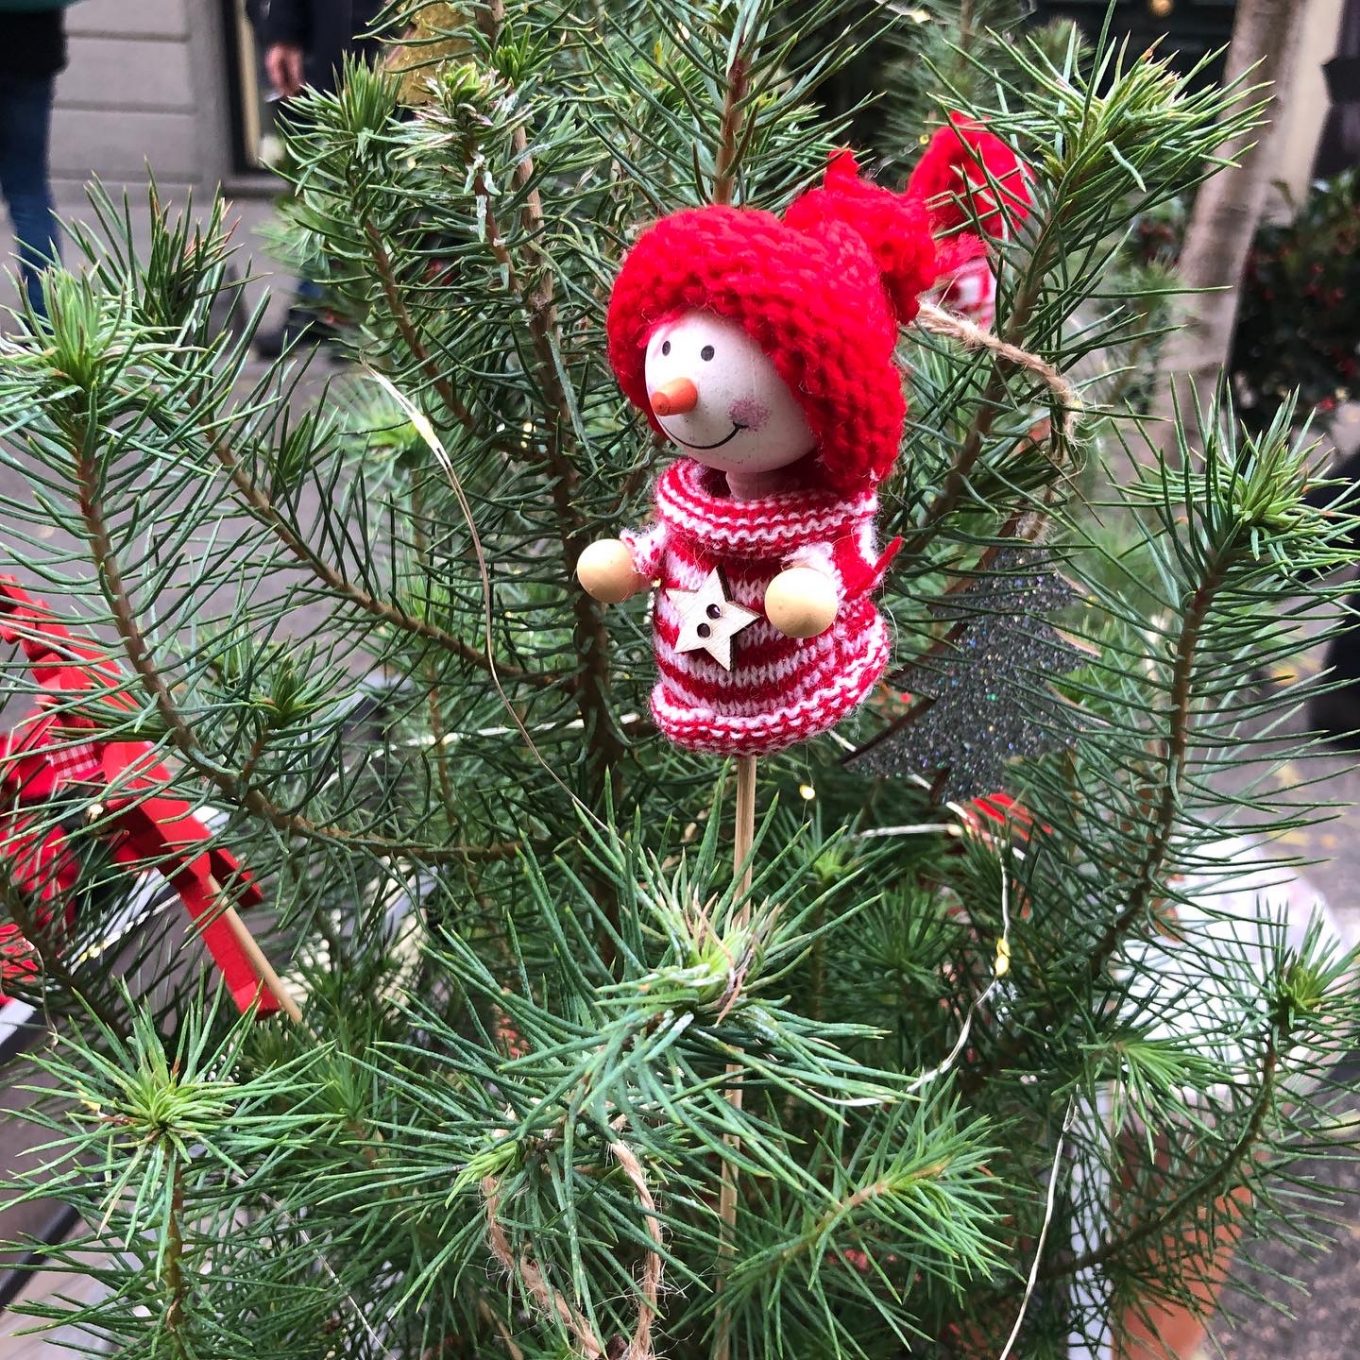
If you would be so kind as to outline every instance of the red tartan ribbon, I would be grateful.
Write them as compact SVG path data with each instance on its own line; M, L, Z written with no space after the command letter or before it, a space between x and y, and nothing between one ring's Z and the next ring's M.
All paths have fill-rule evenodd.
M102 704L126 711L135 707L131 698L103 687L122 683L122 671L105 653L73 641L68 630L9 578L0 577L0 641L21 646L37 682L47 691L36 712L0 738L0 855L19 888L35 900L40 924L47 926L56 901L69 900L78 877L78 866L60 826L40 830L37 812L66 785L100 791L107 839L116 863L160 872L177 892L241 1011L257 1003L261 1014L279 1010L279 1002L262 983L220 912L221 888L228 887L232 906L250 907L263 901L259 889L229 850L211 843L212 833L185 801L161 792L171 775L145 742L100 740L95 720L73 713L43 711L82 692ZM0 980L37 971L32 949L13 925L0 927Z

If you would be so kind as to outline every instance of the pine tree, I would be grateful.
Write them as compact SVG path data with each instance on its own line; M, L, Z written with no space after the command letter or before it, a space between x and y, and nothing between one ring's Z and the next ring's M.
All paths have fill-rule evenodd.
M57 707L114 740L151 742L165 767L151 786L220 812L214 832L265 889L264 948L303 999L302 1020L233 1018L194 942L145 922L117 948L103 946L140 879L113 854L100 795L70 784L29 815L28 833L60 829L82 869L41 903L13 860L0 868L7 913L36 947L36 971L5 985L42 1001L54 1030L34 1062L60 1095L39 1109L52 1137L26 1184L77 1204L86 1227L47 1262L109 1285L100 1302L36 1307L135 1357L733 1357L1064 1356L1073 1336L1097 1342L1128 1308L1196 1297L1226 1228L1302 1232L1288 1170L1326 1099L1325 1070L1356 1036L1348 967L1315 930L1298 950L1263 916L1259 949L1234 951L1177 915L1228 829L1248 821L1267 842L1308 819L1307 797L1270 792L1270 770L1298 758L1252 668L1286 660L1336 619L1324 572L1347 560L1348 515L1308 507L1309 447L1291 441L1292 412L1258 435L1238 432L1227 404L1181 413L1171 460L1139 464L1123 452L1136 421L1116 372L1153 300L1110 283L1128 224L1214 172L1213 149L1254 122L1249 93L1193 90L1158 61L1010 38L1003 64L975 33L939 101L985 119L1033 168L1034 211L998 252L998 348L912 329L901 346L913 414L882 527L905 541L883 592L903 666L939 644L939 600L1015 538L1043 544L1082 597L1061 623L1090 645L1045 714L1062 738L1010 768L1004 821L840 762L899 711L885 695L837 733L762 764L750 887L730 863L731 768L662 744L646 716L652 664L640 604L604 611L572 579L585 544L641 517L660 449L623 402L603 354L603 302L629 236L655 215L708 200L778 207L816 176L845 129L819 102L818 85L902 18L829 0L429 6L424 78L353 68L338 94L308 96L290 135L292 246L324 266L335 309L352 322L354 368L306 384L296 355L254 376L248 342L213 326L231 249L219 212L198 226L153 204L153 241L138 253L124 211L98 192L81 269L47 275L47 310L0 343L0 450L31 488L0 536L24 585L119 663ZM35 684L17 661L5 678L13 712ZM1059 373L1080 375L1087 405L1073 408Z

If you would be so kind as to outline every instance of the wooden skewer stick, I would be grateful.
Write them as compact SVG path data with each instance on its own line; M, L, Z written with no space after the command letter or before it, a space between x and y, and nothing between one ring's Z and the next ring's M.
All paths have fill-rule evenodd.
M293 1023L301 1024L303 1020L302 1012L290 989L274 969L235 908L229 903L221 907L220 916L251 963L262 985L270 992ZM215 878L209 877L209 887L218 903L226 902L224 891Z
M734 873L737 877L739 893L744 897L750 892L753 875L751 854L754 838L756 790L756 756L743 754L737 758L734 842ZM738 919L744 923L749 917L749 904L742 903Z
M751 890L754 868L751 856L754 838L756 791L756 757L751 754L737 757L733 856L736 891L742 900L735 917L738 927L747 924L750 917L750 904L746 899ZM738 1193L738 1171L733 1163L724 1161L720 1185L719 1204L720 1226L718 1271L715 1286L718 1296L718 1317L712 1354L713 1360L731 1360L731 1317L721 1298L730 1259L733 1255ZM742 1109L743 1093L739 1084L726 1088L725 1098L734 1110ZM730 1134L725 1141L734 1151L740 1147L739 1138ZM737 1065L729 1065L726 1070L729 1077L738 1073Z

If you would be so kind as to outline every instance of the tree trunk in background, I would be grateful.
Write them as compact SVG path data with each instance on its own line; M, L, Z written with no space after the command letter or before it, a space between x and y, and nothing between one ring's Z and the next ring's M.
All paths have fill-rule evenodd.
M1160 365L1161 379L1154 400L1153 415L1169 421L1172 415L1172 379L1184 413L1189 411L1191 394L1207 407L1229 357L1238 304L1238 284L1272 179L1274 135L1280 109L1288 99L1308 0L1238 0L1224 80L1228 83L1250 72L1250 84L1269 86L1268 124L1251 134L1225 142L1218 153L1237 162L1239 167L1216 174L1200 188L1193 207L1177 272L1186 289L1214 289L1178 300L1186 326L1168 338ZM1155 438L1166 447L1175 447L1170 424Z

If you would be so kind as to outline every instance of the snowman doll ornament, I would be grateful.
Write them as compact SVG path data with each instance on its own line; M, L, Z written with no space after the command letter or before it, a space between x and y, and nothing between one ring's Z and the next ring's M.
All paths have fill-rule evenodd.
M732 501L751 501L777 495L790 487L788 470L812 452L816 440L797 402L766 355L737 325L711 313L696 311L657 328L648 342L644 372L653 413L673 443L705 467L722 473ZM732 670L732 638L761 615L729 598L721 566L713 566L697 591L671 586L666 592L684 621L677 642L677 651L705 651L726 670ZM825 571L793 564L780 571L764 590L763 609L771 625L787 638L809 638L824 632L834 620L837 604L834 586ZM633 549L622 539L605 539L589 546L579 562L578 577L589 593L606 602L617 603L649 584L635 569Z
M588 546L578 561L578 579L592 597L614 605L657 582L653 629L658 676L650 708L664 736L687 749L744 757L777 751L829 729L863 702L889 663L889 633L872 600L897 545L880 552L876 541L877 487L896 461L907 408L895 355L899 331L940 276L985 249L977 236L957 234L937 244L934 231L951 223L911 185L900 195L863 180L849 151L833 156L823 184L800 195L780 218L759 210L715 205L671 214L644 231L625 260L611 295L607 324L611 361L625 394L680 454L657 478L653 524ZM927 156L935 170L952 157L963 189L982 149L1004 182L1015 156L983 130L953 123L938 133Z

